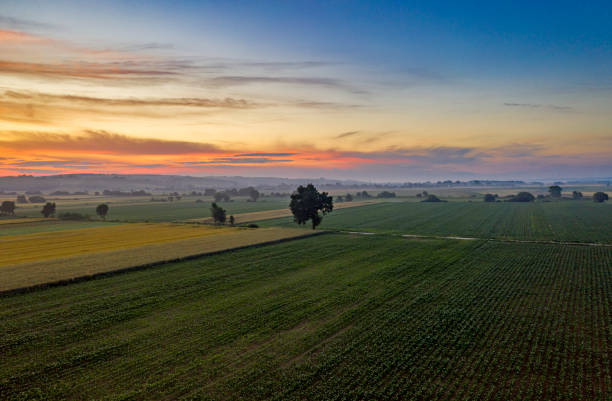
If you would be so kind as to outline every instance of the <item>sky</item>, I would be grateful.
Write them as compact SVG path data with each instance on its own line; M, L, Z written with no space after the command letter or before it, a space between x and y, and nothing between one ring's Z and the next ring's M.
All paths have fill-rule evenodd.
M612 2L522 1L494 2L388 1L25 1L1 0L0 5L0 175L90 173L272 176L297 178L308 177L394 182L450 179L562 179L612 176Z

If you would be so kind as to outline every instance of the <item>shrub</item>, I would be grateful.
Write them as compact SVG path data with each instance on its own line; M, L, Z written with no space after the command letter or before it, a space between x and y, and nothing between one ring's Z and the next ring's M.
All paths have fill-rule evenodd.
M535 200L535 198L532 193L526 192L519 192L518 194L507 200L510 202L531 202Z
M484 202L495 202L496 198L496 195L490 194L485 194L484 197Z
M397 195L393 192L385 191L381 191L377 196L377 198L395 198L396 196Z
M89 220L89 216L87 215L82 214L73 212L66 212L58 215L58 218L61 220L82 221L84 221Z
M420 202L447 202L444 200L439 199L436 195L431 194L427 196L427 198Z

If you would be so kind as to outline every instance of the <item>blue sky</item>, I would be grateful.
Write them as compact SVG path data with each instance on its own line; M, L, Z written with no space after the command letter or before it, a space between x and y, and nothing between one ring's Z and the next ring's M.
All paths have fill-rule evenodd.
M295 175L332 174L347 177L367 175L369 179L472 177L486 173L519 177L612 175L612 164L606 156L612 149L612 2L513 2L234 1L4 1L0 7L0 27L8 36L31 35L30 40L5 39L5 55L11 61L56 66L66 64L139 66L146 76L149 68L164 68L169 79L142 77L139 82L105 78L104 85L95 77L23 74L12 67L0 72L8 77L0 91L39 93L65 99L76 96L100 99L155 98L242 99L253 108L225 107L225 111L206 118L187 113L180 118L142 122L143 109L122 110L125 120L103 118L93 121L84 115L92 110L67 115L75 106L63 105L63 134L81 136L92 130L138 138L175 139L238 149L236 153L314 153L338 158L319 168L302 164L293 166ZM15 121L0 128L21 134L28 130L56 132L59 124L15 126ZM452 157L437 163L433 159L456 150L463 158ZM262 174L272 173L283 164L258 167ZM53 97L38 96L41 108ZM338 138L338 142L322 145L326 138ZM221 166L242 173L241 167ZM100 101L104 108L118 103ZM357 153L368 160L352 160Z

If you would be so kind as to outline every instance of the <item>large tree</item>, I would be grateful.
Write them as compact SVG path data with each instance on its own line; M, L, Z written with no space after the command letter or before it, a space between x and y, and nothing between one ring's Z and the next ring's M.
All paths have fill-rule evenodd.
M297 189L291 196L290 209L294 217L294 221L299 224L305 224L310 219L313 231L321 222L323 217L318 213L325 215L333 210L333 198L326 192L319 192L312 183L304 187L300 185Z
M109 210L109 206L106 204L99 204L96 209L96 213L103 219L105 220L107 214Z

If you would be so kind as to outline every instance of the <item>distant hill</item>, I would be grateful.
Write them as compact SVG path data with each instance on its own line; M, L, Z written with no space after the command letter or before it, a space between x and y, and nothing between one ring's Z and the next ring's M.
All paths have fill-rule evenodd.
M293 178L222 176L197 177L173 175L134 175L104 174L69 174L67 175L39 176L27 175L0 177L0 192L23 191L33 191L50 192L59 190L71 192L80 191L102 191L106 189L124 191L140 190L151 191L199 191L209 188L221 189L254 186L261 189L290 190L301 184L312 183L319 186L354 185L361 185L366 183L355 181L341 181L322 178L314 179L297 179Z

